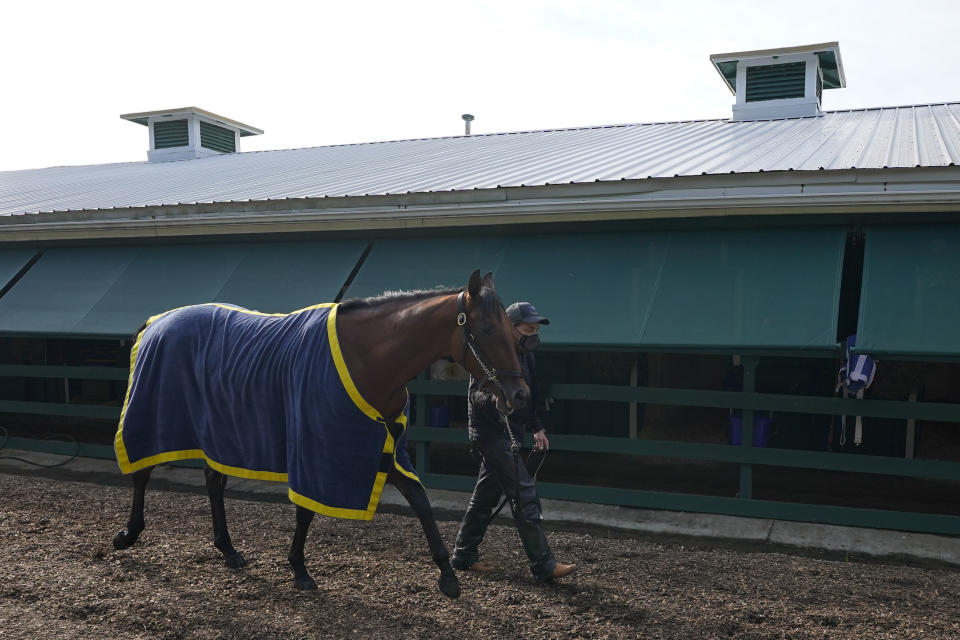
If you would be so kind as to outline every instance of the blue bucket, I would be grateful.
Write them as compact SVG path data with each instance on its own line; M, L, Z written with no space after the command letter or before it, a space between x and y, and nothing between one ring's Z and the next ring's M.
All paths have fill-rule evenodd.
M768 442L771 418L767 416L755 416L753 430L753 446L758 447L766 447ZM742 442L742 417L738 416L729 416L728 437L730 445L740 445Z
M429 409L429 426L434 427L449 427L449 408L445 406L437 406Z

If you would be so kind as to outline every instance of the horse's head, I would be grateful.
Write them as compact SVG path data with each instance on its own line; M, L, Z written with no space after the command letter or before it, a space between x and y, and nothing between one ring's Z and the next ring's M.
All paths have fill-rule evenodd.
M465 296L461 296L463 316L458 317L458 323L463 322L459 339L462 343L461 364L477 379L486 380L487 387L496 393L509 410L522 409L530 401L530 391L523 376L514 341L511 322L496 291L492 274L488 273L481 279L479 270L475 270L470 277Z

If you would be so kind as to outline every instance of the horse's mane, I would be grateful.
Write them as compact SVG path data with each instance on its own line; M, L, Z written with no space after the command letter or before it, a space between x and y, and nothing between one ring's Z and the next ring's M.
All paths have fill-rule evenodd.
M440 296L456 294L464 290L460 288L437 288L428 290L386 291L382 295L360 298L351 298L344 300L340 303L340 311L348 311L352 309L373 308L396 302L414 302ZM486 317L490 312L503 307L502 301L496 291L486 287L482 287L479 298L481 302L482 315Z

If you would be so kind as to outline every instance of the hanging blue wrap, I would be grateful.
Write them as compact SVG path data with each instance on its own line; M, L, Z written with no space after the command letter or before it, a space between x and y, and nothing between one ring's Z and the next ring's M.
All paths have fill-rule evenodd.
M871 386L876 374L876 363L869 355L852 353L856 343L856 333L847 337L845 345L845 358L838 374L838 382L836 391L843 390L844 399L849 395L853 395L859 399L863 399L865 390ZM863 437L862 416L856 416L854 440L856 445L861 445ZM841 428L840 445L846 445L846 415L841 415Z
M123 473L178 459L201 458L217 471L238 477L287 482L292 502L317 512L341 518L370 519L375 512L389 470L395 469L417 481L406 450L406 410L399 420L404 429L396 446L382 416L359 395L340 352L336 329L336 304L319 305L288 314L265 314L230 305L213 303L180 308L152 317L138 337L131 354L131 375L114 447Z
M876 374L876 363L870 355L852 353L856 342L856 333L847 337L845 344L845 358L838 375L838 391L842 385L849 392L854 394L870 387Z

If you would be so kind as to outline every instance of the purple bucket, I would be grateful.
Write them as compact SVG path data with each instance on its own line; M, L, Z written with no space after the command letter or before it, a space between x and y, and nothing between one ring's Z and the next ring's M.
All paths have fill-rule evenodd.
M766 447L768 442L769 433L771 421L770 417L764 416L755 416L753 430L753 446L758 447ZM742 442L742 417L734 416L729 416L728 437L730 445L740 445Z

